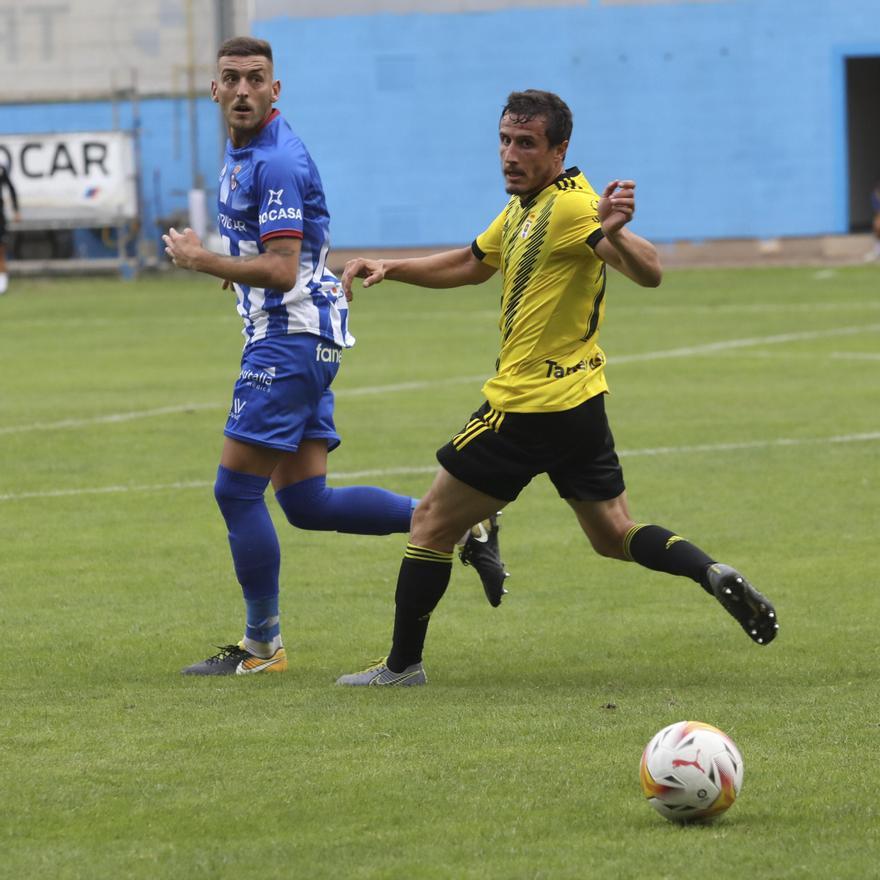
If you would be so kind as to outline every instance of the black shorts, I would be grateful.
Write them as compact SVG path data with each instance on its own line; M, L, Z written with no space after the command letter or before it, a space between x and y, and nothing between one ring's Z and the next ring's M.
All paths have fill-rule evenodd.
M3 213L0 213L0 244L4 243L6 236L7 228L6 223L6 219Z
M513 501L534 476L546 472L563 499L600 501L615 498L625 490L622 472L605 412L603 393L570 410L544 413L500 413L490 408L488 402L478 409L458 435L436 452L438 461L453 476L475 489L493 497Z

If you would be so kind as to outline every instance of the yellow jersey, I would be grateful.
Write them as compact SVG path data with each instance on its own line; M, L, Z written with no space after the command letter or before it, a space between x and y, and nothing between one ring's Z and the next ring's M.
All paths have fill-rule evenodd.
M527 412L568 410L609 389L604 376L605 355L597 344L605 308L606 271L604 263L593 250L603 236L598 214L599 197L579 169L571 168L542 190L524 199L514 195L491 225L474 242L471 249L478 258L501 271L503 288L500 315L501 349L494 376L481 389L495 411Z

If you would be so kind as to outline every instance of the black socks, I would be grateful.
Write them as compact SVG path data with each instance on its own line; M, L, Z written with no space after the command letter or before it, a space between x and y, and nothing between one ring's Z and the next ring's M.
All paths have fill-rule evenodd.
M445 592L450 580L453 554L408 544L399 572L395 598L396 609L392 645L386 664L392 672L401 672L408 666L421 661L423 647L431 614Z
M708 593L712 592L706 577L706 571L715 561L696 546L665 528L655 525L636 525L628 532L624 541L624 552L626 557L650 569L688 577L700 584Z

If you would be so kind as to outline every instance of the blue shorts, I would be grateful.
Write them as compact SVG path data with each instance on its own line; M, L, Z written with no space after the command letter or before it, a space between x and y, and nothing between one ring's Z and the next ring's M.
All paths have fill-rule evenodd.
M247 345L242 355L241 371L233 389L233 401L224 432L226 436L244 442L295 453L303 439L327 439L328 451L336 448L341 442L333 420L334 397L330 387L341 363L341 349L330 342L309 334L292 334L267 338Z

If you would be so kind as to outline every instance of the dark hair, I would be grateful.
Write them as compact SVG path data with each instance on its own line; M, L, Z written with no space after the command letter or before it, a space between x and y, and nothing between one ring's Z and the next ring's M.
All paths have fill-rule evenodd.
M224 42L217 52L217 60L225 56L264 56L272 63L273 58L271 45L266 41L246 36L232 38Z
M501 114L502 119L507 114L516 123L526 123L537 117L543 117L545 121L545 132L550 146L556 146L570 139L573 123L571 110L559 96L551 92L529 89L524 91L510 93Z

